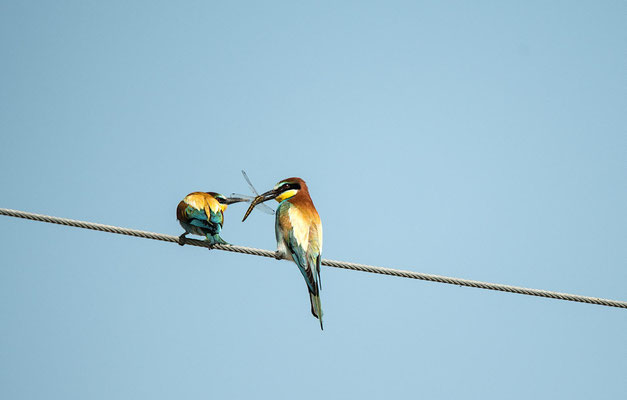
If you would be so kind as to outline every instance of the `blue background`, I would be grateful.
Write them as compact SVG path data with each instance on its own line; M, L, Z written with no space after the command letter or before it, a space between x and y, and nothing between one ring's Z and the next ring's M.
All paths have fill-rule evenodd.
M324 225L325 258L623 300L627 300L626 189L627 30L624 1L432 2L197 2L1 1L0 10L0 207L179 235L182 231L174 217L177 203L191 191L248 192L239 170L245 169L261 192L288 176L305 178ZM0 397L5 399L336 398L538 398L615 399L627 397L627 314L625 310L480 290L322 267L324 333L310 314L305 285L295 265L286 262L0 217ZM222 237L231 243L274 250L273 217L256 212L242 225L244 204L228 208Z

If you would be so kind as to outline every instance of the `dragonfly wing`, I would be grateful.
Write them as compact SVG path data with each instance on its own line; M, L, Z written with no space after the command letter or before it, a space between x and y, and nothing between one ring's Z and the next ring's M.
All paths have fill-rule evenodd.
M275 210L270 207L266 204L264 203L259 203L255 208L267 214L273 215L275 214ZM241 194L237 193L232 193L230 197L233 198L239 198L246 202L251 203L254 199L256 197Z
M252 183L247 174L244 170L241 170L243 176L249 186L249 187L255 196L259 196L259 194ZM275 210L265 204L261 203L255 208L257 208L263 212L268 214L273 215L275 214ZM233 194L233 196L237 196L239 197L246 198L249 196L245 196L237 194ZM251 200L249 202L253 200L251 198Z
M251 190L255 196L258 196L259 194L256 190L249 178L245 171L243 170L241 170L243 176L249 186Z

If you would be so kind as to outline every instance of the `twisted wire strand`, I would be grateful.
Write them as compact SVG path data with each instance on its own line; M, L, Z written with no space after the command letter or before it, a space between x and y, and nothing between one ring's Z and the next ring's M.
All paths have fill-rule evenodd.
M577 302L622 308L627 308L627 302L544 290L456 278L410 271L326 259L322 259L321 264L326 266L352 270L401 277L484 289ZM179 243L179 237L170 235L151 232L95 223L64 218L56 217L10 209L0 208L0 215L3 215L43 222L132 236L175 243ZM211 246L204 240L189 239L185 238L184 243L189 245L251 255L275 258L276 254L274 251L234 245L222 245L218 244Z

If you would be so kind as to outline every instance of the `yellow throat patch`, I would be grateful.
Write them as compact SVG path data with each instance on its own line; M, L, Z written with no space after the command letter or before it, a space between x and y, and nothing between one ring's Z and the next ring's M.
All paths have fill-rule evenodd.
M291 189L282 193L274 199L278 202L280 202L286 199L293 197L298 191L299 190Z

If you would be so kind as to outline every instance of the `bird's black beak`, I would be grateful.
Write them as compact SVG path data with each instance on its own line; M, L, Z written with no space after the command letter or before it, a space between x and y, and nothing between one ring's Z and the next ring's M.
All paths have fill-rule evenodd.
M244 222L256 205L275 198L280 195L281 191L277 189L273 189L269 191L255 197L253 201L251 203L242 220L242 222Z
M232 204L240 202L244 202L248 200L248 199L243 198L239 197L229 197L228 199L227 197L225 204L229 205Z

